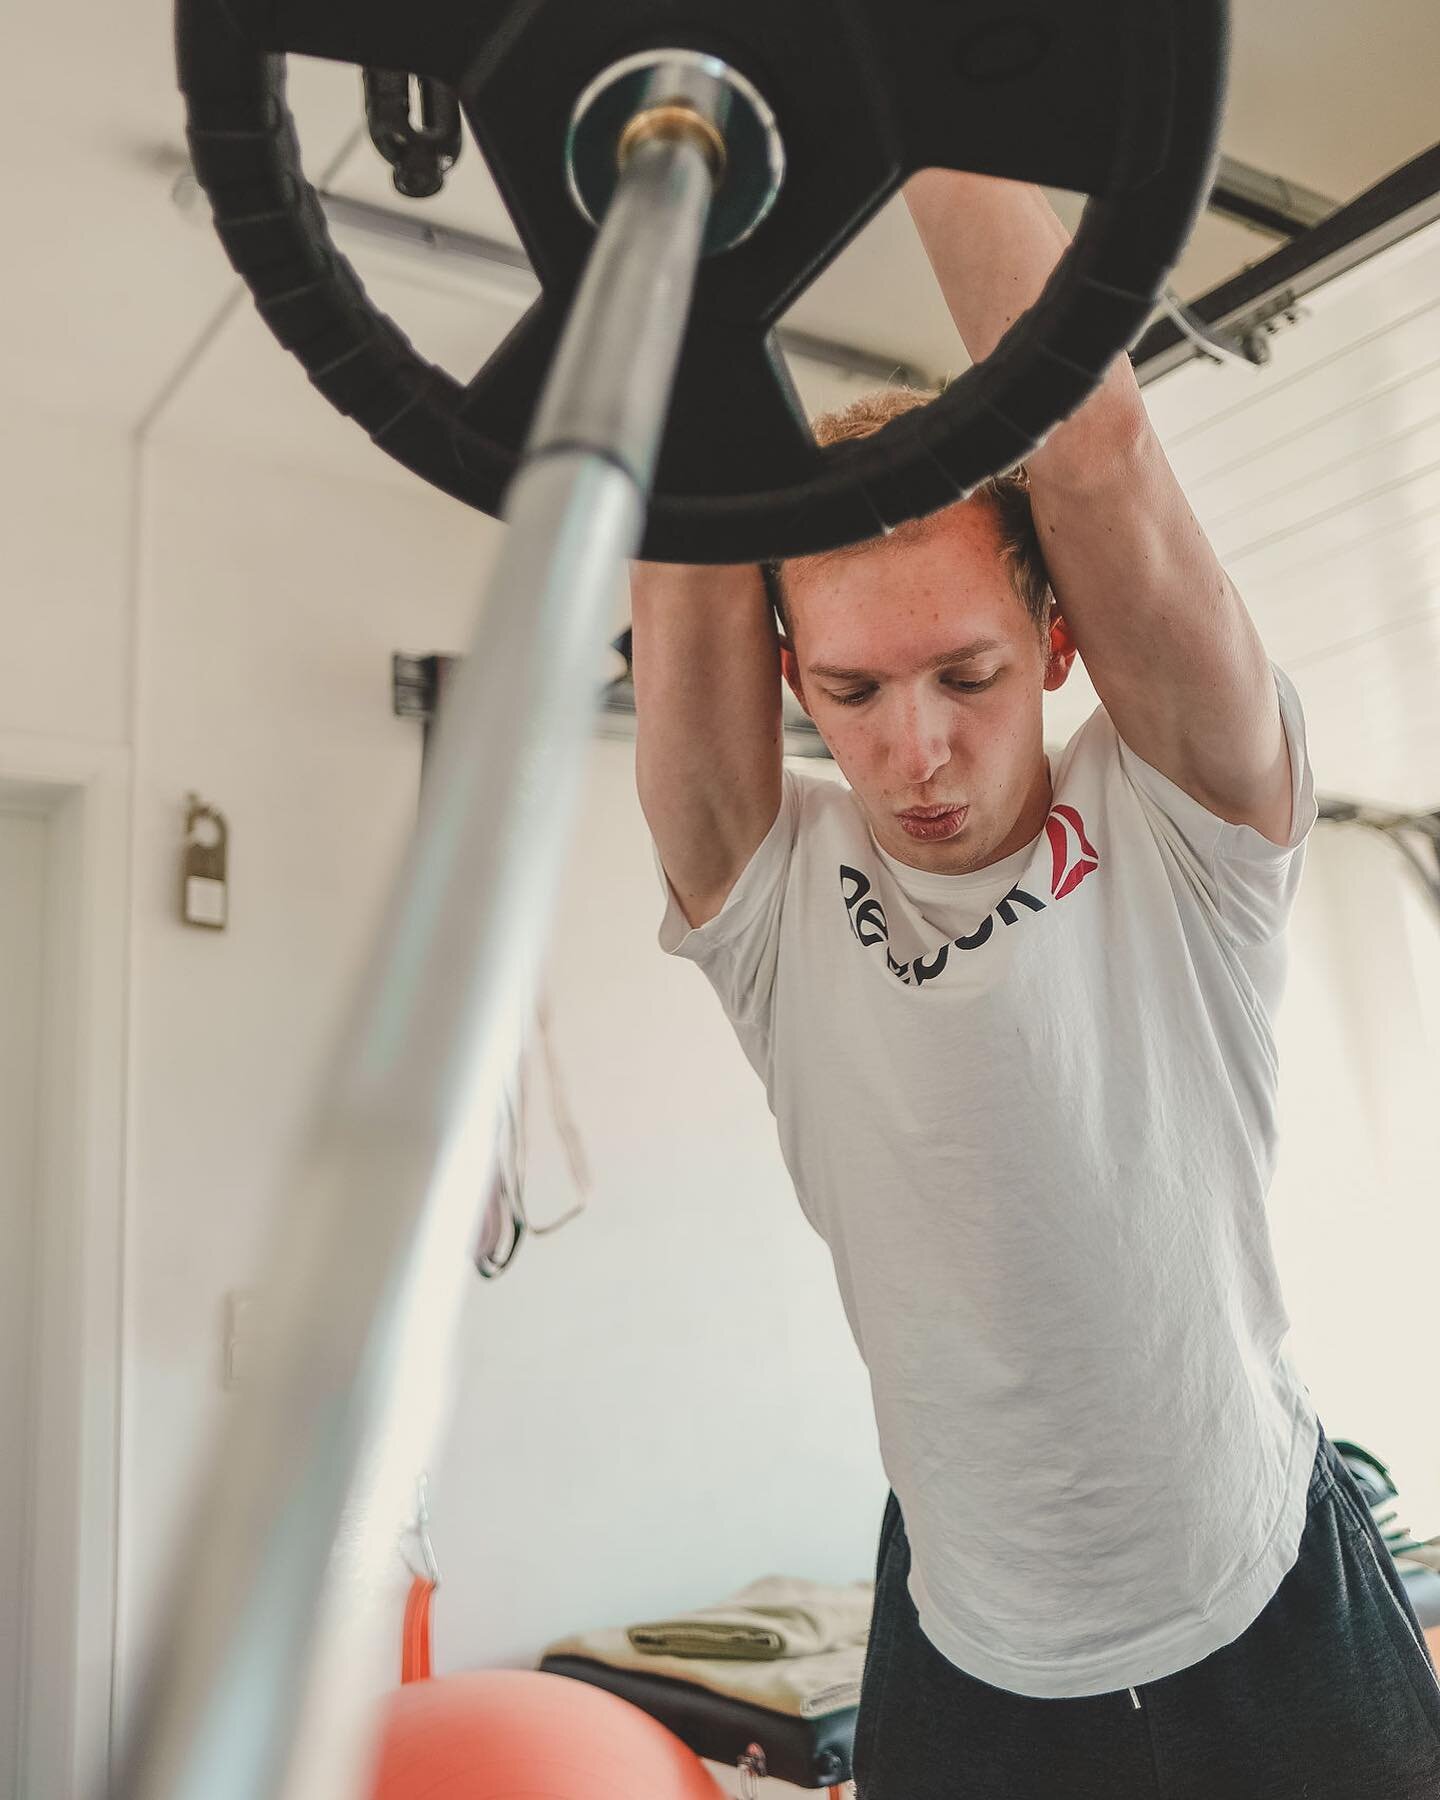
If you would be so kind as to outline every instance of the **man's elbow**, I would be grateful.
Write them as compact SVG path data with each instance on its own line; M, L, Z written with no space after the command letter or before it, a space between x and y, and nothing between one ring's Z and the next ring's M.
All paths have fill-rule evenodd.
M1044 444L1026 461L1032 484L1093 496L1110 491L1131 490L1144 479L1147 458L1164 455L1150 422L1127 358L1120 357L1103 384L1074 414L1054 429Z

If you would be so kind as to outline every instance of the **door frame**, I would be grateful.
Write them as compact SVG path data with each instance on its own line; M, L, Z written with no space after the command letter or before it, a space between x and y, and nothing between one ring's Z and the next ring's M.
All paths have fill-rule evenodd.
M126 1137L127 977L129 944L130 776L127 750L34 734L0 734L0 803L47 819L45 932L32 1343L25 1551L27 1574L22 1617L21 1731L17 1752L21 1793L73 1800L99 1791L108 1770L113 1730Z

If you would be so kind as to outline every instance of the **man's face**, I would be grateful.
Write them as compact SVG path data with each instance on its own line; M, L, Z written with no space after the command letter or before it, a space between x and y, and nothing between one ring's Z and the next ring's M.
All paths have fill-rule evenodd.
M909 866L938 873L959 873L987 865L1028 843L1041 830L1051 798L1043 744L1042 695L1064 681L1072 655L1051 656L1001 557L994 517L984 504L961 504L936 517L922 533L850 554L788 563L784 576L795 649L784 657L786 676L868 815L876 839L885 850Z

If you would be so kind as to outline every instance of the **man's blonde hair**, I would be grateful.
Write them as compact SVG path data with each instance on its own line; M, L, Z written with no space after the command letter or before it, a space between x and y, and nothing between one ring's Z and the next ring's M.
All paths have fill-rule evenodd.
M1009 569L1015 591L1041 633L1048 629L1052 599L1050 580L1033 520L1028 475L1023 466L986 478L961 504L988 503L999 526L1001 554ZM936 393L906 388L885 388L866 393L842 408L822 414L811 425L817 443L823 447L870 436L890 421L936 398ZM762 565L767 589L783 630L790 636L791 626L785 598L782 561ZM887 543L921 535L931 523L932 518L912 521L893 528ZM867 541L826 554L856 554L870 547Z

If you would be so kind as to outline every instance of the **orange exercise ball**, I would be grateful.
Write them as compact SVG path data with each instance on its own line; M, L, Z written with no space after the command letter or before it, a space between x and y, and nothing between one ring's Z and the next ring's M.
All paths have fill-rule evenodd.
M724 1793L699 1758L678 1738L640 1707L588 1682L545 1672L504 1669L455 1674L402 1686L388 1701L372 1800L638 1800L724 1800Z

